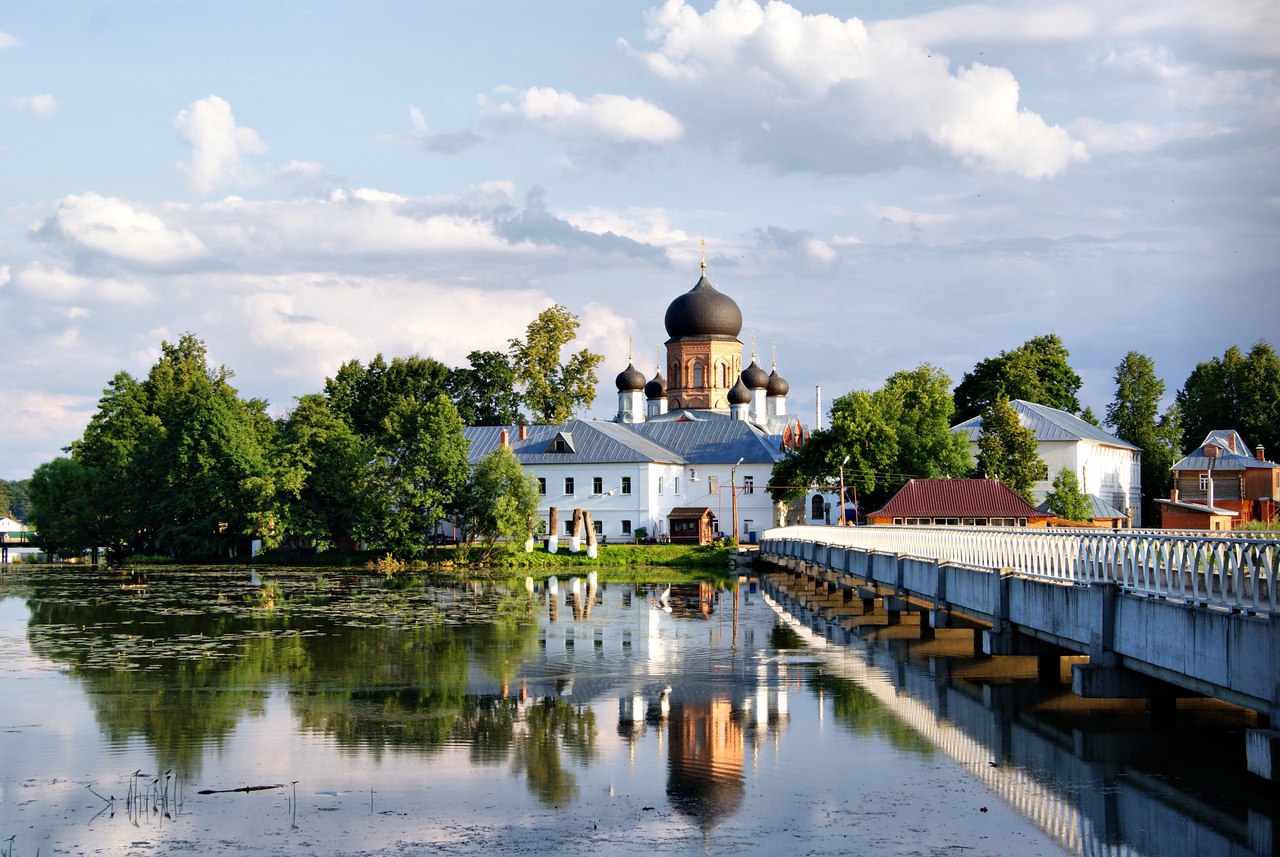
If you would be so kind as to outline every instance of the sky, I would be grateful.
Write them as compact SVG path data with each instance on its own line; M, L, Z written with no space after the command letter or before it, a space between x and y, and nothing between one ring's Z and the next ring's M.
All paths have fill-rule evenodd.
M0 478L22 479L81 435L108 381L120 370L143 378L166 343L194 333L244 396L266 399L279 416L347 361L418 354L461 366L470 350L503 350L540 311L558 302L580 316L579 346L605 354L596 404L582 415L607 420L617 411L615 379L630 357L647 376L657 369L666 305L697 282L704 253L709 278L742 308L744 351L791 382L788 408L811 425L835 397L929 362L958 382L978 362L1047 332L1060 335L1083 382L1079 398L1101 416L1115 394L1114 369L1130 350L1152 357L1170 399L1198 363L1263 340L1280 345L1280 5L1271 0L1080 0L986 3L711 0L507 2L12 2L0 9Z

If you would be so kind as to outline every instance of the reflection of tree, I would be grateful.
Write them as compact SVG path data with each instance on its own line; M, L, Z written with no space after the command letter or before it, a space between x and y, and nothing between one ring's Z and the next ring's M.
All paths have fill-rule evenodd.
M563 701L547 698L529 708L525 715L526 732L517 743L513 762L516 771L526 773L530 791L542 802L549 805L561 805L576 797L578 791L575 777L561 763L561 747L580 764L584 765L595 757L597 734L594 713L590 708L579 709Z
M832 698L833 713L839 723L860 735L880 735L897 749L925 756L933 755L933 746L862 687L854 682L821 673L814 678L817 688Z

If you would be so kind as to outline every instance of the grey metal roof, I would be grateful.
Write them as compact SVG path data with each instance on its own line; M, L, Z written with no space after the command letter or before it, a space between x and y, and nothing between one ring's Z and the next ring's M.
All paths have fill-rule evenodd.
M674 452L687 462L695 465L732 464L740 458L746 463L776 463L784 456L775 442L753 425L741 420L716 419L700 421L657 421L625 425L611 424L640 435Z
M1084 498L1091 508L1089 512L1091 519L1126 519L1125 513L1093 494L1085 494ZM1046 500L1037 505L1037 509L1043 512L1048 512L1048 501Z
M1086 440L1105 445L1137 451L1141 449L1067 412L1022 400L1014 400L1009 403L1019 416L1020 422L1034 432L1038 441L1049 442L1073 442ZM953 431L965 431L971 441L976 442L981 432L983 421L980 415L952 427Z
M640 462L685 463L679 455L629 431L625 426L613 423L575 421L562 425L528 425L526 440L520 440L518 426L471 426L463 429L470 444L468 456L472 465L500 446L502 430L508 431L508 443L523 465L570 463L636 463ZM571 434L574 452L554 453L546 450L560 433Z
M1206 437L1201 446L1172 466L1171 471L1208 471L1210 468L1215 471L1234 471L1250 469L1274 469L1280 465L1267 461L1259 460L1250 452L1241 435L1233 430L1213 430ZM1204 450L1211 445L1219 450L1217 457L1211 460Z

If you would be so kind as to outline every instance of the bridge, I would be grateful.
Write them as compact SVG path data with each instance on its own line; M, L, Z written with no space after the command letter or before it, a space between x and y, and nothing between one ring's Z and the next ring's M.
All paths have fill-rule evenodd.
M915 611L932 630L967 626L981 629L981 650L986 655L1042 655L1050 651L1088 657L1072 666L1072 689L1079 696L1144 698L1171 707L1178 696L1207 695L1259 712L1260 728L1248 730L1247 747L1250 771L1280 781L1280 624L1280 539L1139 531L1047 530L896 526L892 527L791 527L766 530L760 549L762 558L809 578L824 589L831 605L845 605L850 622L859 623L872 602L882 604L889 623Z
M9 563L9 551L11 547L17 548L28 547L38 547L36 530L26 531L0 531L0 564Z

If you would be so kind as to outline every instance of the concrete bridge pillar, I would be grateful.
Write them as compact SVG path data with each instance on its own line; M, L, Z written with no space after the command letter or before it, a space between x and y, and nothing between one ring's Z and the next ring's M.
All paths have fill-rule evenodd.
M1246 737L1247 766L1250 771L1273 782L1280 781L1280 617L1272 615L1268 621L1268 634L1270 646L1270 673L1272 684L1272 699L1269 717L1263 717L1266 728L1248 730Z
M982 649L986 655L1005 655L1014 653L1016 632L1010 621L1010 578L1016 573L1013 568L1001 568L990 577L992 611L991 615L992 629L983 632Z

